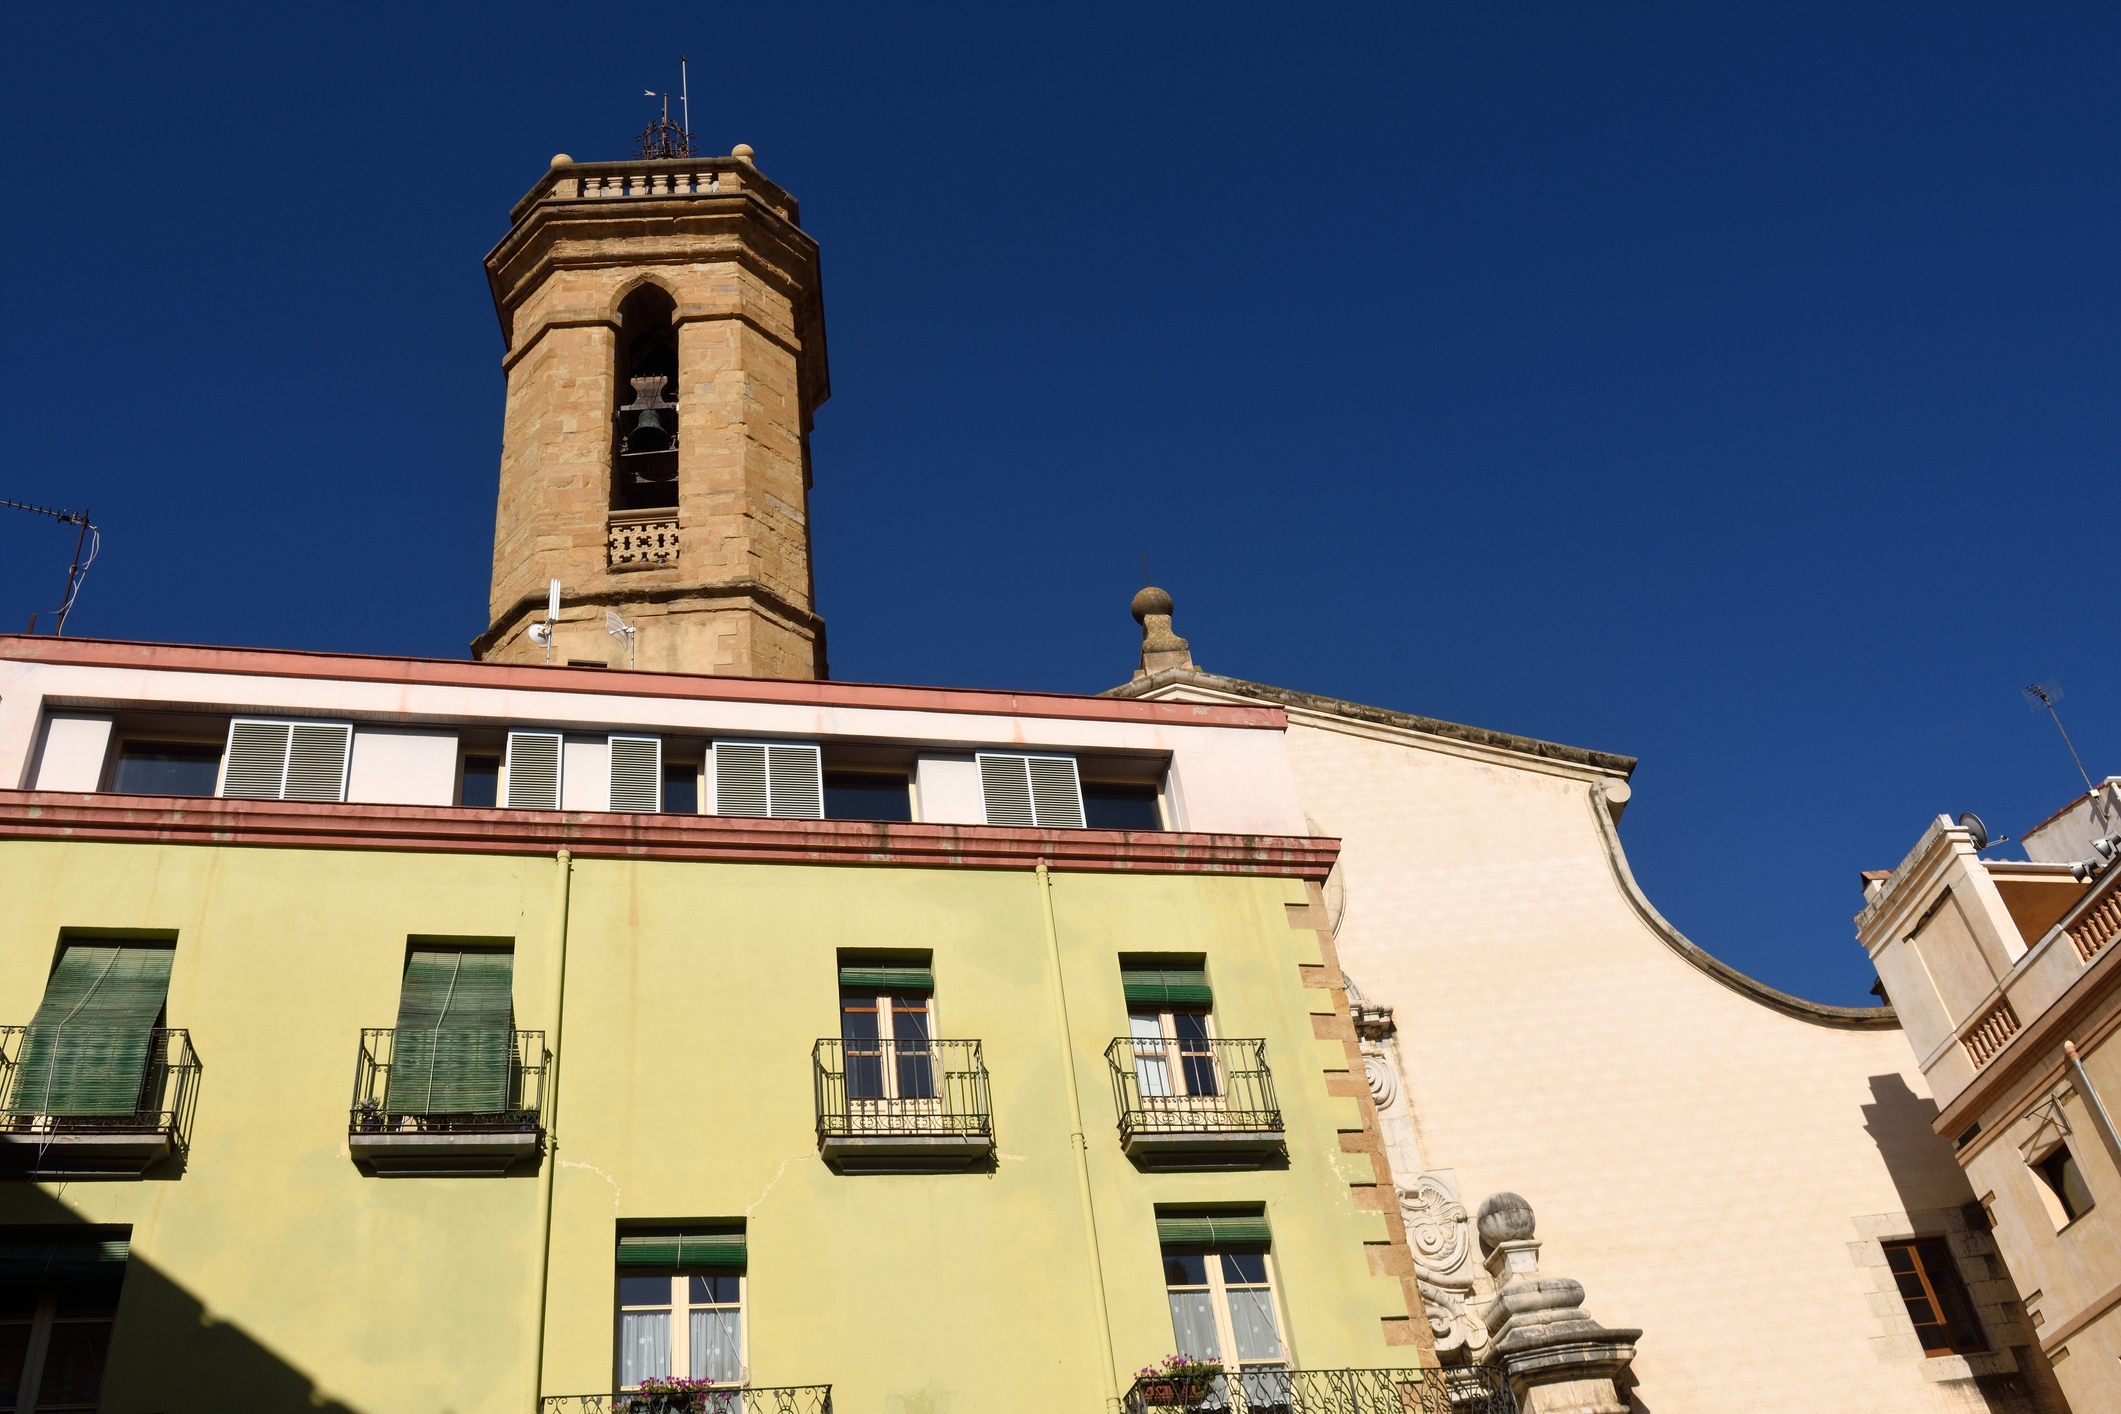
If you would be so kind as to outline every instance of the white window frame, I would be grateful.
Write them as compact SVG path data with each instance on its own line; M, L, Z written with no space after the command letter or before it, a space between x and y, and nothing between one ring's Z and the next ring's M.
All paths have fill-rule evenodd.
M690 1317L693 1310L729 1310L727 1303L692 1304L689 1297L689 1282L694 1275L729 1276L726 1269L690 1267L636 1271L619 1270L619 1278L665 1275L669 1283L668 1301L665 1305L625 1304L622 1289L615 1281L613 1339L614 1343L613 1388L637 1389L639 1385L625 1386L620 1385L620 1355L624 1314L663 1311L671 1315L671 1378L691 1378ZM739 1388L748 1386L751 1377L748 1271L737 1272L739 1327L739 1379L717 1382L715 1388Z
M608 811L616 813L660 813L662 808L663 776L664 765L661 736L640 733L612 733L607 738L607 777L606 804ZM644 742L652 745L654 755L651 787L652 803L644 809L621 805L616 798L618 787L618 749L621 742Z
M1169 1292L1207 1290L1221 1350L1221 1366L1232 1374L1261 1370L1292 1370L1298 1368L1293 1351L1272 1252L1240 1253L1232 1250L1230 1255L1257 1255L1262 1258L1270 1304L1278 1337L1283 1348L1281 1358L1274 1360L1245 1362L1238 1357L1234 1323L1230 1316L1228 1293L1230 1289L1222 1271L1221 1259L1226 1249L1210 1249L1204 1251L1207 1287L1173 1286L1166 1280L1167 1306ZM1244 1284L1240 1290L1258 1290L1256 1286ZM1174 1325L1173 1342L1179 1339Z
M332 801L303 803L345 803L354 743L353 725L350 721L302 718L269 718L250 716L231 717L228 733L224 736L221 761L215 791L216 798L287 800L288 779L291 771L296 730L305 727L335 729L343 733L344 747L341 755L336 793ZM237 730L243 726L287 727L287 739L282 748L276 794L269 796L227 797L228 774Z
M1211 1068L1215 1071L1218 1090L1215 1095L1195 1095L1187 1088L1185 1067L1175 1024L1175 1012L1167 1005L1155 1013L1164 1042L1162 1063L1166 1071L1166 1090L1153 1096L1141 1073L1144 1057L1138 1043L1149 1040L1148 1036L1135 1036L1133 1024L1137 1018L1147 1020L1152 1003L1135 1003L1128 1008L1130 1040L1137 1043L1134 1053L1138 1092L1144 1108L1206 1110L1227 1108L1228 1084L1221 1070L1220 1059L1211 1045L1208 1058ZM1206 1039L1212 1041L1220 1037L1213 1008L1185 1008L1186 1013L1203 1015ZM1151 1100L1162 1101L1153 1106Z
M564 734L555 730L509 730L501 761L499 791L499 809L561 809L564 800L565 759L566 747ZM513 798L515 742L519 738L551 738L555 744L553 804L549 806L516 803Z

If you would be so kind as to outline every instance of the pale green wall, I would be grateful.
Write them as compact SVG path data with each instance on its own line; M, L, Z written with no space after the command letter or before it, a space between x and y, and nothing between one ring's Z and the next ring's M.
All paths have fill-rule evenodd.
M842 1414L1006 1410L1097 1407L1102 1383L1037 889L1032 873L580 860L572 877L545 1392L574 1394L611 1387L613 1240L618 1220L748 1218L751 1259L747 1319L755 1383L831 1383ZM0 1185L0 1221L49 1221L56 1212L134 1225L134 1253L104 1407L115 1414L306 1406L307 1381L353 1410L524 1412L536 1294L537 1180L364 1178L346 1156L343 1133L359 1028L393 1023L405 939L414 933L515 937L518 1025L549 1029L558 868L552 859L97 844L0 844L0 1021L28 1020L63 927L176 929L169 1022L189 1028L205 1064L190 1162L181 1180ZM1117 1361L1130 1371L1171 1348L1153 1221L1155 1203L1265 1202L1295 1355L1306 1366L1411 1364L1383 1343L1378 1316L1404 1313L1394 1282L1369 1276L1363 1242L1384 1240L1380 1220L1356 1213L1335 1158L1350 1102L1329 1100L1298 965L1316 944L1283 913L1304 891L1292 880L1057 873L1053 889ZM932 949L940 1035L981 1039L992 1078L999 1160L990 1174L839 1176L816 1157L809 1055L813 1039L836 1032L835 950L845 947ZM1120 1156L1104 1048L1126 1025L1115 955L1125 950L1206 952L1223 1035L1265 1035L1290 1136L1286 1170L1143 1175Z

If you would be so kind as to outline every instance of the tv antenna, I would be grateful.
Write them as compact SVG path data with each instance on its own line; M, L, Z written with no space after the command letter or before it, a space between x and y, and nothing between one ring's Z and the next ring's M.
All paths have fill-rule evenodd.
M2094 789L2091 779L2060 721L2054 705L2064 696L2059 686L2053 679L2027 686L2021 690L2031 711L2047 710L2054 721L2086 785L2088 793Z
M627 624L617 612L608 608L605 612L605 625L607 633L624 641L628 652L628 667L630 671L634 666L635 656L635 645L638 628Z
M87 571L100 551L100 531L92 524L87 507L78 513L4 499L0 499L0 505L50 517L62 524L74 524L79 527L73 559L68 572L65 591L56 614L55 636L63 636L65 622L77 599ZM32 613L27 632L35 634L37 615ZM82 558L85 546L88 558Z

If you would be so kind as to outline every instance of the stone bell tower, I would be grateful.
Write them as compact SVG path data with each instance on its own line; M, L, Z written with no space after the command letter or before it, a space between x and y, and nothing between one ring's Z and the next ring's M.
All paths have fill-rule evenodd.
M548 582L560 581L560 612L550 632L549 661L659 670L782 678L826 678L825 627L815 613L807 504L813 412L829 395L817 243L800 229L798 202L758 172L745 145L728 158L669 157L579 165L563 154L511 212L512 229L484 261L505 341L506 402L488 628L471 647L486 662L545 663ZM629 638L607 632L607 610L637 631Z

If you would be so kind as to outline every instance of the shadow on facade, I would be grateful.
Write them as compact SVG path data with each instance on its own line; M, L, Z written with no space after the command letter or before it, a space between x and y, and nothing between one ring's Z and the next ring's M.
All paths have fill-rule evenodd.
M226 1414L233 1409L258 1414L361 1414L353 1407L321 1395L309 1377L232 1324L217 1319L200 1299L136 1254L127 1265L100 1408L103 1414ZM88 1225L81 1215L33 1185L10 1183L0 1187L0 1224Z
M1949 1143L1935 1134L1932 1126L1940 1110L1933 1100L1916 1096L1900 1073L1868 1076L1874 1102L1861 1107L1866 1129L1877 1147L1906 1212L1962 1207L1975 1199L1970 1183L1954 1158Z

